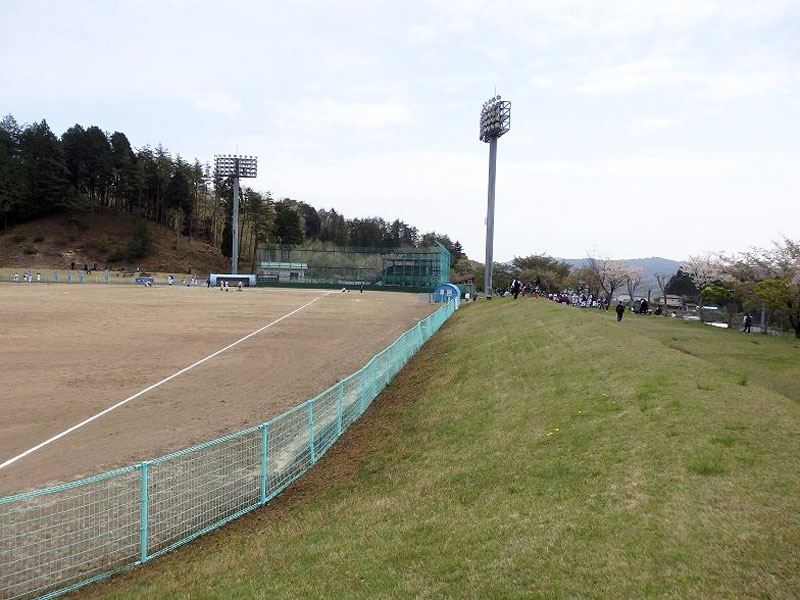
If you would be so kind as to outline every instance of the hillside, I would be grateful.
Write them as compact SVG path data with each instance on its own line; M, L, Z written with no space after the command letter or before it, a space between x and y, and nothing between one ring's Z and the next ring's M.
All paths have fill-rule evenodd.
M203 241L182 236L179 242L179 249L175 250L175 234L172 230L150 223L146 223L153 241L153 250L149 256L137 261L130 261L120 258L130 237L133 224L132 218L126 215L110 214L81 214L77 215L55 215L0 231L0 268L25 269L68 269L72 260L80 270L85 262L91 264L97 262L100 269L107 265L113 270L132 270L139 266L140 271L188 273L190 265L193 273L202 275L211 272L226 272L229 268L229 261L215 248Z
M508 299L465 305L403 370L363 416L310 472L266 507L148 565L81 592L83 598L300 598L564 598L796 598L800 592L800 529L798 461L800 346L790 339L759 339L675 319L627 316L618 325L612 312L581 310L544 301Z

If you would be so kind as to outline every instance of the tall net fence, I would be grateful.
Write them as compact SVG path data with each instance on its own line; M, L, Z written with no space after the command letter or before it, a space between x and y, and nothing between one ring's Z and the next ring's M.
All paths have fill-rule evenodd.
M282 284L295 285L357 285L413 289L428 291L449 281L451 256L449 251L437 241L433 247L395 247L389 248L347 247L327 245L283 247L274 245L262 245L258 248L255 268L260 285Z
M331 447L346 428L360 416L394 376L457 308L457 298L432 313L371 359L364 367L315 397L262 424L163 457L58 486L0 498L0 599L53 597L134 566L173 549L264 504L302 475Z

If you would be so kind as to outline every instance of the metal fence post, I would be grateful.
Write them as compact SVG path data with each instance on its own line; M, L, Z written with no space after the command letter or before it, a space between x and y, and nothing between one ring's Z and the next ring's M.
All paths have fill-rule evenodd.
M148 472L151 461L143 461L140 466L141 472L140 487L140 562L143 563L147 561L148 557L147 539L148 529Z
M260 502L262 506L266 503L267 475L267 458L268 436L268 429L267 424L263 424L260 426L261 430L261 468L260 491Z
M377 380L378 376L378 360L374 359L372 363L371 374L371 392L373 395L373 399L376 398L379 392Z
M338 387L338 409L337 432L337 436L341 435L343 428L343 381L340 381Z
M360 413L362 415L366 408L366 369L362 367L361 374L361 384L360 407Z
M309 400L308 404L309 406L308 415L310 434L310 460L313 465L316 461L314 442L314 419L313 402Z

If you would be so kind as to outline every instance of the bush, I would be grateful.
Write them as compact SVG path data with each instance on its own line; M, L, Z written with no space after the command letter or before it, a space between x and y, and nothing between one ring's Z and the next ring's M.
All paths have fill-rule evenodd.
M12 236L12 241L16 243L21 243L25 241L27 237L25 233L18 231L19 232L15 232Z
M33 238L32 238L34 243L40 243L44 241L45 239L44 234L40 231L35 233Z
M35 247L34 247L30 244L25 244L23 251L26 255L31 255L36 253L37 251Z
M126 256L128 260L137 260L148 256L152 250L152 239L148 228L143 219L139 216L134 222L131 235L126 247Z
M109 251L108 243L107 239L92 239L85 242L84 247L85 248L93 250L101 254L105 254Z
M118 262L122 261L126 259L126 254L120 250L115 248L108 254L107 259L108 262Z

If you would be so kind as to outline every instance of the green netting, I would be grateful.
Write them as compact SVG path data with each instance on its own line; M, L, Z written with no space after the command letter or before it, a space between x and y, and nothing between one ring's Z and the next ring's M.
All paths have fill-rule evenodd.
M431 290L449 281L450 267L450 253L445 247L437 242L433 247L368 248L364 247L342 247L326 245L299 247L284 247L272 245L263 245L258 248L255 268L260 284L317 285L330 285L341 286L354 285Z
M363 412L398 371L438 329L457 307L457 298L418 323L370 360L364 367L322 393L263 424L150 461L58 486L0 498L0 598L12 599L56 596L124 569L133 567L183 544L267 502L310 468Z

